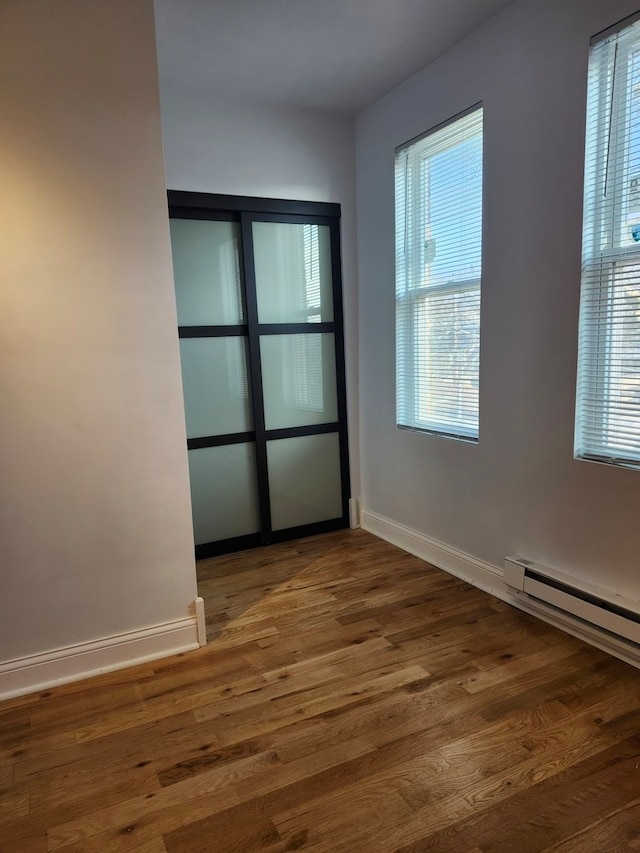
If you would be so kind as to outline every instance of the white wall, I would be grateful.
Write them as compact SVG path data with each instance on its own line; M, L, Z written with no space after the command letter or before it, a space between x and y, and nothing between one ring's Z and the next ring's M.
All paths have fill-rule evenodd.
M161 85L162 121L167 183L171 189L309 201L336 202L342 205L342 254L349 434L352 495L359 495L358 408L358 343L356 269L354 127L352 119L261 105L229 103L205 94L168 88Z
M1 521L0 662L188 618L196 593L183 412L168 231L151 0L22 0L3 4L0 13L0 101L2 105L2 193L0 197L0 387Z
M517 553L636 599L640 597L640 473L572 459L577 325L579 295L586 74L590 36L637 9L637 0L520 0L359 116L356 125L357 195L360 326L360 400L362 489L365 508L498 567L506 554ZM480 387L480 441L477 445L399 430L395 427L393 148L482 99L485 108L484 239Z

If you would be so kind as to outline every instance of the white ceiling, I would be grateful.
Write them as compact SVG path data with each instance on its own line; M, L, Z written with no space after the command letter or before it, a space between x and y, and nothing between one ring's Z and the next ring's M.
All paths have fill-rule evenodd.
M160 79L162 85L207 91L220 98L252 103L268 103L298 108L355 114L416 72L514 0L155 0Z

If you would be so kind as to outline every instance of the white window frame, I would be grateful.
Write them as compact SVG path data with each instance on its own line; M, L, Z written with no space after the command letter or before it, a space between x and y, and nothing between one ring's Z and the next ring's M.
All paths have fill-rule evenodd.
M626 406L619 383L623 380L623 369L618 354L620 350L621 314L616 302L621 298L621 287L615 284L630 276L640 289L640 243L624 246L625 222L628 228L628 193L626 189L630 179L627 143L630 109L628 82L629 65L632 54L640 52L640 15L635 15L592 39L589 68L585 157L584 199L581 297L574 458L628 467L640 468L640 405L628 409L628 418L622 416ZM620 437L627 428L630 436L629 441ZM635 273L624 272L635 266L639 267ZM627 419L630 426L621 426Z
M479 355L481 272L471 277L433 283L426 281L417 286L409 281L415 269L425 267L427 250L424 234L428 217L425 210L426 200L421 188L425 179L423 174L415 175L415 168L424 169L428 160L453 146L445 137L442 143L431 146L427 156L416 158L411 149L449 127L454 133L456 124L477 113L482 134L483 105L479 103L396 149L396 315L397 427L475 442L479 440ZM423 349L428 346L427 335L420 335L420 309L432 299L439 299L459 296L466 301L466 310L471 310L477 325L477 347L472 356L476 363L474 373L475 418L471 424L469 417L445 420L424 414L428 407L428 381L424 374L429 372L430 364ZM454 145L469 141L477 131L458 137ZM456 385L458 395L465 395L461 385ZM479 238L482 242L482 220L481 216ZM477 309L468 307L477 299ZM408 217L408 209L415 213Z

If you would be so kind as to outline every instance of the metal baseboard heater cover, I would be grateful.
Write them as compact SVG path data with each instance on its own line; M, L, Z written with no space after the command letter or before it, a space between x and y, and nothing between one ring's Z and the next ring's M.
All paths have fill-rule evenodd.
M512 589L578 618L590 624L634 643L640 644L640 602L629 599L577 580L566 574L532 562L517 556L505 557L504 568L504 582Z

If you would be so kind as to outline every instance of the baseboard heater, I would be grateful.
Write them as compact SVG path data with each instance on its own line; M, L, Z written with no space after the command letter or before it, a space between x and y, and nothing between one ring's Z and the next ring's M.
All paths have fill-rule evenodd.
M640 603L582 582L560 572L516 556L506 557L504 564L504 580L507 586L521 594L525 594L536 601L571 615L593 626L636 644L640 644Z

